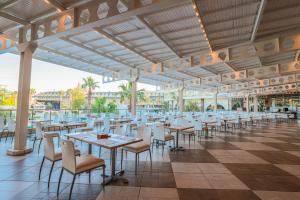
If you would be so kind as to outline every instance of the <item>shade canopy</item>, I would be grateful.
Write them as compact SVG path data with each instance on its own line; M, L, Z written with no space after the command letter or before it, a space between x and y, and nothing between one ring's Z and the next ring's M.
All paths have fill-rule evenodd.
M105 82L120 80L130 80L138 78L139 82L162 86L166 89L172 89L180 87L216 92L245 92L251 94L274 93L300 90L300 67L299 60L300 38L300 20L299 16L300 0L228 0L224 1L216 0L0 0L0 9L1 53L18 53L17 47L30 41L39 44L33 58L56 64L97 74L103 75Z

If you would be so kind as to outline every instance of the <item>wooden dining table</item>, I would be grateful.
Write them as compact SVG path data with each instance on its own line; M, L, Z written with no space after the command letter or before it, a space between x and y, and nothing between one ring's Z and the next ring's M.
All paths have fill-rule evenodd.
M193 128L193 126L191 125L173 125L169 126L166 126L164 127L170 130L170 132L175 132L176 134L176 146L170 149L172 151L184 151L184 148L179 146L179 134L183 132L182 131Z
M118 148L131 144L143 141L143 139L139 138L124 136L123 136L116 134L109 134L109 138L105 139L97 139L97 134L94 130L89 132L80 132L68 134L64 135L68 138L71 138L88 144L88 153L92 155L92 145L105 148L110 150L111 152L111 174L110 179L105 183L108 184L113 181L118 181L116 180L121 179L126 183L128 183L128 180L122 177L120 177L124 174L124 170L122 170L118 172L116 172L116 153Z
M87 125L87 123L85 122L69 122L67 123L43 123L43 129L45 130L56 129L56 128L60 130L67 129L67 130L69 134L71 130L77 128L82 127L86 127Z

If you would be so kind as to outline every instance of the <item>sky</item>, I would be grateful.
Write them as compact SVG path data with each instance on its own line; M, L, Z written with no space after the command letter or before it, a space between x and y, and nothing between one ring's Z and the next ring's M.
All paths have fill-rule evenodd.
M41 61L33 59L32 65L31 84L31 88L35 88L37 92L53 91L66 90L70 88L74 88L79 83L83 83L82 79L88 76L92 76L99 84L100 87L95 90L105 92L109 91L112 92L119 90L118 86L123 83L126 83L126 81L117 81L115 82L102 84L102 76L74 69L61 66L54 64ZM8 53L0 55L0 85L4 85L8 90L16 91L18 87L18 82L19 64L20 60L18 55ZM151 85L146 84L138 83L138 89L143 89L150 91L155 91L156 87Z

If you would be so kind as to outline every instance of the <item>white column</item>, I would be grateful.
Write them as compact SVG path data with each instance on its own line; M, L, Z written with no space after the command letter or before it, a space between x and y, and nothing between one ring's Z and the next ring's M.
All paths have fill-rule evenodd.
M215 113L217 110L217 106L218 105L217 101L218 103L217 98L218 93L215 93L213 99L213 104Z
M245 104L246 112L249 112L249 95L246 96Z
M35 43L26 43L18 46L20 53L20 63L19 76L18 91L17 104L16 123L15 138L13 148L6 151L8 155L23 155L32 151L32 148L27 147L26 145L28 130L28 122L29 104L30 84L31 78L32 56L37 46Z
M232 109L232 98L230 97L228 97L228 111L231 111Z
M137 83L136 81L132 81L132 85L131 96L131 104L130 108L131 106L131 111L130 111L133 116L137 115L136 114L136 110L137 96L136 97L137 89Z
M258 112L258 97L256 94L254 97L254 112Z
M180 87L178 90L178 96L179 100L178 105L179 103L178 107L179 105L179 111L182 112L184 111L184 104L183 97L184 87Z
M203 97L201 100L201 112L205 112L205 105Z

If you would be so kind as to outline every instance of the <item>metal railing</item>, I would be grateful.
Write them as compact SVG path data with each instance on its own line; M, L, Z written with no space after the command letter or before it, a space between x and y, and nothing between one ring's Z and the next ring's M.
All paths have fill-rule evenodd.
M117 109L117 113L96 113L89 109L61 109L57 110L53 109L29 109L29 114L28 116L29 120L38 120L38 119L42 120L63 121L84 121L88 119L88 115L89 113L91 117L99 117L105 115L130 116L130 112L126 109ZM15 119L16 117L16 109L0 109L0 116L2 116L5 120L9 118L11 118ZM136 114L136 115L140 117L141 116L145 113L154 113L161 112L164 110L161 108L144 108L142 109L137 109Z

